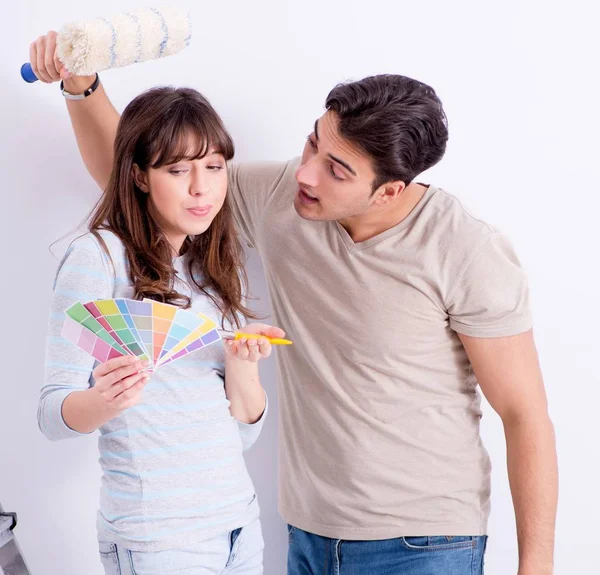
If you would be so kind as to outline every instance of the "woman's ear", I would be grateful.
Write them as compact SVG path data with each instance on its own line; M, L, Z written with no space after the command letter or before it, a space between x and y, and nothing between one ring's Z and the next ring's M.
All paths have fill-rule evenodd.
M134 181L136 185L142 192L147 193L149 192L149 188L147 178L147 173L141 170L137 164L133 164L133 173Z

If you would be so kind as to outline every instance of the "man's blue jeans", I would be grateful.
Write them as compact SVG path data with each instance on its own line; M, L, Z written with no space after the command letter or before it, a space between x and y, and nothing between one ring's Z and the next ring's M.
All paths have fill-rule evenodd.
M289 538L288 575L482 575L487 536L463 536L405 537L374 541L352 541L331 539L312 534L288 525Z

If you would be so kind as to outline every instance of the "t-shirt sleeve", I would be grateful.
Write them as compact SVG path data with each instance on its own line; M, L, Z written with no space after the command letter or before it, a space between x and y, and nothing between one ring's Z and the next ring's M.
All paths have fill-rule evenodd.
M501 233L492 233L490 237L477 249L460 274L454 291L450 294L448 309L450 326L454 331L468 336L484 338L505 337L522 333L531 329L532 325L527 277L510 242Z
M257 234L267 203L281 181L289 164L285 162L264 162L258 163L229 164L228 168L229 188L228 186L229 202L232 209L237 229L243 240L251 247L255 247Z
M112 297L113 288L108 261L96 239L89 234L74 241L69 248L59 267L55 280L46 346L45 374L38 405L38 424L45 436L52 440L56 440L84 435L69 428L62 418L62 405L67 396L75 391L87 390L91 384L91 376L95 361L91 356L71 343L62 336L62 330L65 319L65 310L77 301L83 302Z
M265 409L259 420L251 424L241 422L236 420L244 452L251 448L257 440L263 428L264 424L269 408L268 397L265 391Z

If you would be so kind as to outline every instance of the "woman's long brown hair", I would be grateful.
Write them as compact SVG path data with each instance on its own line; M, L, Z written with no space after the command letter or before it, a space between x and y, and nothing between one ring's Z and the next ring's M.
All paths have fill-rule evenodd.
M99 231L108 230L118 236L125 246L130 278L134 287L136 299L147 298L184 307L190 307L190 298L175 291L172 248L147 209L148 194L143 193L135 183L133 173L134 164L144 171L188 159L202 158L212 150L222 154L228 162L234 156L234 144L217 113L203 96L196 91L188 88L159 87L151 89L136 97L125 109L120 120L115 140L113 169L105 193L92 213L89 228L109 253ZM205 233L186 239L181 252L186 254L189 277L193 279L194 287L210 297L223 314L222 323L227 319L240 328L239 315L254 317L241 301L248 281L243 264L243 252L235 230L229 201L227 196L223 205ZM195 142L197 149L189 150L190 142Z

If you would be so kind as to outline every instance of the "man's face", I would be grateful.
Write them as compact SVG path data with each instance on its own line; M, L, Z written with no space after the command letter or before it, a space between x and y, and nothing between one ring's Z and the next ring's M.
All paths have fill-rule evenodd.
M315 124L314 130L308 138L303 152L301 164L296 173L299 189L294 200L294 205L297 212L304 219L318 221L342 220L363 214L370 208L375 200L372 187L375 178L370 159L356 147L343 139L338 133L338 119L334 112L326 112Z

